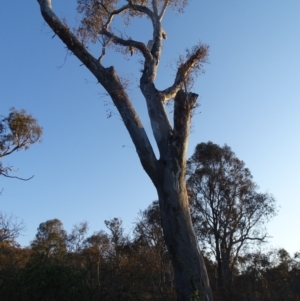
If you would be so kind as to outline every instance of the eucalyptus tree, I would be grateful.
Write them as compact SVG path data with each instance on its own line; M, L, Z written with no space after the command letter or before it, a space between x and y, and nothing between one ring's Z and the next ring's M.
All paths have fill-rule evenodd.
M53 12L51 0L37 0L40 6L41 13L45 21L66 46L96 78L99 83L104 87L118 111L131 138L142 166L152 181L157 191L161 214L164 236L174 270L178 300L187 300L200 298L204 300L213 300L205 265L199 250L197 239L193 230L189 208L185 177L186 173L186 153L192 112L196 105L198 95L190 90L194 74L200 70L207 57L208 49L206 45L199 44L186 52L186 56L181 56L178 61L178 66L174 81L170 86L160 91L155 85L155 81L162 52L163 40L167 36L162 27L162 20L167 9L171 8L181 10L188 4L188 0L77 0L78 12L82 17L79 27L74 31ZM145 99L153 133L159 153L159 158L157 158L143 125L136 111L114 66L103 66L103 58L108 49L112 49L133 55L139 53L142 57L142 67L139 87ZM152 34L148 41L141 41L122 36L117 24L112 25L116 16L124 19L127 24L130 19L136 17L140 18L145 17L152 24ZM174 99L173 122L169 120L164 106ZM102 50L95 56L91 52L95 47L87 47L92 43L98 43Z
M12 107L7 117L2 118L0 121L0 159L1 159L13 153L22 149L27 150L29 146L41 140L42 132L42 127L39 126L36 119L34 118L24 110L19 111ZM33 177L31 177L26 179L14 176L10 173L14 171L12 166L4 166L0 160L0 175L10 178L15 178L23 180L27 180Z
M15 216L6 214L1 212L0 213L0 245L2 241L10 245L15 245L16 243L15 239L26 229L25 225L23 221L19 221Z
M195 229L198 236L204 246L209 246L214 253L217 264L217 268L218 284L221 289L231 293L232 289L232 274L242 250L250 243L261 242L266 242L267 234L264 224L277 214L275 200L270 194L258 192L258 187L254 182L250 170L245 167L245 163L236 157L235 153L226 145L222 147L211 142L198 144L193 155L188 161L188 176L187 185L189 190L192 215Z
M61 221L57 219L52 220L48 220L40 224L37 230L36 238L31 242L31 247L34 252L38 254L42 255L47 258L56 257L62 257L66 254L67 250L67 232L63 229L63 225Z

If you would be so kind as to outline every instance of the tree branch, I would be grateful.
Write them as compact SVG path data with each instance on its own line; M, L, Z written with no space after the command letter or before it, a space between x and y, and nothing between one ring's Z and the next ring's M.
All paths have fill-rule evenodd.
M158 16L158 5L157 0L152 0L152 6L155 18L159 17Z
M101 54L98 59L99 62L101 63L101 62L104 57L106 53L106 47L110 44L111 40L111 39L106 40L105 36L104 38L103 36L103 41L101 42L102 46L102 49Z
M147 15L151 20L153 23L154 15L153 17L153 12L148 8L145 6L134 4L133 5L131 1L128 1L128 4L121 7L111 12L108 12L105 7L105 9L109 15L109 16L108 20L104 26L106 28L108 28L109 25L112 21L114 16L119 14L126 10L130 9L137 12Z
M1 163L0 161L0 175L1 175L7 178L19 179L20 180L27 181L33 178L35 176L32 176L28 178L20 178L22 177L13 176L9 175L9 172L13 172L17 170L13 170L12 166L3 167L2 161Z
M50 0L37 0L40 5L41 13L44 19L50 27L74 54L91 72L97 79L102 86L106 89L120 114L128 131L135 146L142 165L145 170L153 182L157 171L157 161L150 142L144 128L127 95L113 67L104 68L99 61L90 54L84 46L63 22L56 16L52 10ZM137 45L138 47L142 48L142 43Z
M162 31L161 24L158 13L158 5L157 0L152 0L153 14L153 20L152 18L153 26L153 42L152 49L150 50L153 56L156 60L155 64L156 68L154 68L155 72L159 61L160 59L162 47Z
M133 10L147 15L151 20L153 22L154 17L153 13L150 9L145 6L134 4L130 3L129 5L132 10L133 8Z
M0 170L0 174L5 177L10 178L16 179L20 180L25 181L31 180L34 176L34 175L28 178L23 178L15 176L11 176L6 174L1 171Z
M18 221L18 220L15 216L11 215L3 214L5 213L0 212L0 230L1 228L0 235L0 242L6 241L8 240L12 243L19 236L21 232L25 230L25 225L22 221Z
M10 151L10 146L8 146L6 150L2 153L0 154L0 158L1 158L3 157L11 154L15 151L21 148L23 146L16 145L18 146L16 146L12 149Z
M129 6L131 5L126 5L122 7L116 10L115 10L112 12L111 13L106 10L106 7L105 9L106 11L109 15L109 17L105 25L104 24L104 28L108 28L108 27L112 21L114 16L117 15L126 10L131 7Z
M174 115L173 119L174 125L174 132L173 137L171 142L176 148L179 152L179 157L182 161L179 166L186 166L186 161L187 143L190 131L190 127L191 115L197 101L198 95L194 93L187 93L182 90L179 90L176 95L174 102Z
M164 15L168 5L169 1L170 0L165 0L164 4L161 11L159 15L159 19L161 22Z
M172 86L162 91L161 92L164 98L164 102L174 98L178 91L183 87L184 83L187 79L189 74L191 73L194 68L200 68L201 63L205 62L208 52L208 46L205 45L195 46L190 55L188 55L187 60L179 66L175 79L175 80Z
M139 50L143 55L146 61L147 60L151 60L152 58L152 56L150 52L144 43L129 39L126 40L116 36L105 28L103 28L100 32L100 34L102 34L111 39L111 41L115 43L116 44L123 45L121 46L133 47Z

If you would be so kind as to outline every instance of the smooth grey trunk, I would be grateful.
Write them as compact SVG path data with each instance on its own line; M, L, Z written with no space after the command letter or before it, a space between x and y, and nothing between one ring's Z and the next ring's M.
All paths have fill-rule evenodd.
M131 138L136 148L137 153L144 169L156 187L159 199L164 236L173 267L177 294L180 301L213 301L212 294L204 262L200 252L191 221L185 177L186 171L186 155L190 126L191 115L196 103L198 95L193 93L184 92L182 89L192 69L205 58L207 48L200 46L195 48L187 59L179 67L173 85L163 91L156 90L154 82L162 48L161 20L168 4L166 0L162 10L158 13L158 1L152 0L153 10L141 5L137 5L130 2L120 9L111 13L111 16L128 9L146 14L153 23L153 44L152 49L148 49L144 43L118 37L108 30L108 26L103 27L101 34L107 37L116 44L126 47L131 47L142 53L144 60L144 65L140 82L140 88L145 98L153 132L161 158L157 159L144 128L116 72L114 67L104 67L99 59L94 58L87 49L72 32L52 11L51 0L37 0L40 5L42 16L54 32L66 45L69 50L85 65L107 91L121 116ZM164 105L169 99L174 99L174 116L173 127L169 122Z
M209 282L204 262L199 249L192 225L189 210L187 194L185 190L185 181L178 182L178 178L173 174L174 168L171 169L165 168L165 177L161 186L158 191L164 237L169 253L171 261L173 266L178 300L213 300L212 294L209 286ZM180 172L180 166L177 171Z
M188 196L186 186L186 155L192 110L195 105L198 95L179 91L174 100L174 131L168 137L165 152L161 153L159 178L156 187L158 192L164 237L170 256L171 261L173 266L178 300L182 301L189 300L213 300L208 277L203 258L201 254L192 224L189 206Z

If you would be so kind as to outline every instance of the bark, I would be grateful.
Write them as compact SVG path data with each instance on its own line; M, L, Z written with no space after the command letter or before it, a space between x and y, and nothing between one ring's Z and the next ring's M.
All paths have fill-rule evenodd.
M188 204L188 199L185 187L185 180L178 180L177 174L181 172L181 168L175 160L166 164L169 166L163 168L163 179L158 191L162 220L162 225L164 232L164 236L174 270L175 282L178 300L182 301L189 300L213 300L205 265L199 249L198 244L193 229L190 216Z
M221 279L221 284L220 291L222 292L225 301L229 301L231 300L233 291L232 270L230 260L231 262L230 250L225 246L221 246L222 249L221 254L221 272L219 276Z
M144 57L144 67L140 81L140 87L146 101L152 129L160 154L160 159L156 158L143 126L128 97L113 67L104 68L99 60L95 59L64 23L59 20L52 10L50 0L37 0L40 5L42 16L55 33L66 45L69 50L88 68L106 90L110 96L121 116L133 142L142 165L144 169L156 187L159 198L162 222L165 240L173 266L178 300L183 301L198 300L213 301L213 299L205 266L192 225L189 209L185 178L186 168L186 154L190 125L191 115L197 99L197 94L185 92L181 90L187 75L197 62L205 56L205 48L200 48L191 55L179 68L173 86L163 91L158 91L155 87L154 82L162 48L161 25L160 21L167 6L167 0L162 11L158 13L157 6L157 1L153 0L153 12L145 11L151 19L153 26L153 46L150 51L143 43L131 40L125 40L109 32L108 26L102 28L101 34L110 38L114 43L127 47L132 47L141 52ZM171 126L164 108L164 102L174 97L174 127ZM129 2L125 7L142 11L141 6L134 5Z
M197 95L193 93L186 93L180 90L175 97L174 114L174 126L173 135L169 135L167 146L165 152L161 153L160 166L161 170L159 183L156 187L158 193L165 241L169 252L173 267L177 292L178 300L213 300L206 269L193 228L191 219L185 178L186 164L185 160L190 126L191 114L197 99Z

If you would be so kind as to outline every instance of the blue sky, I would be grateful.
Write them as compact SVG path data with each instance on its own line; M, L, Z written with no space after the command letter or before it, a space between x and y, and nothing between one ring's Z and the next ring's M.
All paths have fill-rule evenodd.
M64 46L45 24L40 14L38 4L36 0L24 1L11 0L2 2L0 36L1 45L0 68L0 114L6 115L10 107L23 108L37 118L44 129L43 141L24 152L15 153L3 161L19 169L17 175L23 177L36 175L30 182L1 178L0 185L3 189L0 199L0 211L16 215L26 223L28 229L18 241L25 246L33 239L39 224L49 219L60 218L68 232L75 223L85 220L89 222L91 232L106 228L103 220L118 217L123 219L125 228L129 231L133 226L139 210L144 209L157 197L153 186L141 167L134 148L118 114L100 86L75 57L67 54ZM182 15L168 11L162 24L169 37L165 42L156 85L160 88L168 86L174 78L176 60L185 50L200 41L210 46L209 64L205 64L205 74L198 77L193 90L200 95L200 107L193 118L193 128L189 145L189 157L192 153L197 143L211 141L220 145L227 143L251 171L262 192L266 191L274 195L280 208L279 214L268 225L269 234L273 237L268 246L283 247L292 253L300 250L300 201L299 197L300 161L300 83L300 4L299 0L247 1L211 1L193 0ZM103 63L107 66L114 64L121 75L130 79L129 94L150 135L150 127L143 98L138 90L139 63L137 56L126 60L121 54L109 53ZM76 24L75 0L61 1L53 0L53 7L58 16L64 17L72 24ZM132 23L133 28L121 28L130 36L146 42L150 39L150 27L146 20L137 20ZM106 110L112 111L112 117L108 119ZM93 47L94 53L100 53L100 49Z

